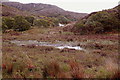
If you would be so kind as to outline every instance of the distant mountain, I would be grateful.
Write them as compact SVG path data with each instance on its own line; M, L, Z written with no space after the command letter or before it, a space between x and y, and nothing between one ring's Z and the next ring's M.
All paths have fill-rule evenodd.
M14 16L18 15L25 16L31 16L33 15L29 13L24 11L19 10L16 8L4 5L2 5L2 16Z
M5 5L9 7L13 7L16 11L17 8L18 10L17 9L19 15L19 12L23 13L24 12L28 12L33 15L40 16L42 15L43 16L53 17L64 16L71 19L80 19L86 16L88 14L84 13L78 13L74 12L66 11L54 5L46 4L38 3L34 3L24 4L17 2L3 2L3 5ZM7 10L5 9L7 8L3 7L3 12ZM11 13L10 9L8 12Z

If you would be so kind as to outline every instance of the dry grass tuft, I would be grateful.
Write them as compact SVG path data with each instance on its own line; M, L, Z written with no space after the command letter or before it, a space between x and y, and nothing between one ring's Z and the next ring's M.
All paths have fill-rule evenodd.
M71 70L71 74L72 78L76 78L74 79L80 78L84 78L83 67L78 63L74 61L70 61L69 64L71 68L70 72Z
M117 71L112 77L113 80L117 79L118 80L120 79L120 71Z
M50 78L48 77L53 78L64 78L65 76L65 75L62 71L62 70L57 62L54 61L54 62L49 63L44 66L43 71L43 77L46 78Z

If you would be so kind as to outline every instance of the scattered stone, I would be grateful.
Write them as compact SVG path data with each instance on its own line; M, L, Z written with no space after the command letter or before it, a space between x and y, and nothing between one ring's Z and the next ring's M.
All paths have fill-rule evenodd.
M64 63L68 63L69 61L68 60L64 60Z
M66 40L69 42L74 40L71 38Z
M99 53L100 55L101 51L102 50L94 50L93 53Z
M33 44L31 45L27 45L28 48L35 48L37 46Z
M88 68L92 68L92 65L87 65Z
M108 56L106 54L102 53L101 56Z
M13 62L16 62L16 59L13 59Z
M102 49L103 47L103 45L97 44L95 44L95 48L98 49Z
M48 51L52 51L54 49L52 47L48 47L44 50Z
M59 31L60 35L62 32L63 31Z
M59 52L75 52L77 50L73 49L63 48L65 49L63 49Z
M95 71L96 72L97 72L96 68Z
M77 46L81 46L80 42L78 45L77 43Z

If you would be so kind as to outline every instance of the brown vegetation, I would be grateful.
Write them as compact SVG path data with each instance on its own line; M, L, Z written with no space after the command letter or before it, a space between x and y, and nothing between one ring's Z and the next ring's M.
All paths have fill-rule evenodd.
M118 46L117 48L118 42L118 38L117 34L99 35L83 35L81 36L68 33L66 34L62 27L56 27L52 28L34 28L30 30L23 32L21 32L11 31L7 33L3 33L3 67L3 77L6 78L13 77L17 78L17 77L21 78L25 77L26 78L33 78L31 77L38 78L42 78L43 76L47 78L72 78L76 79L85 78L101 78L112 77L113 74L116 69L117 65L116 65L118 54ZM9 41L14 40L31 40L46 41L50 41L54 43L56 40L65 42L72 37L73 41L71 42L77 41L79 42L78 46L80 46L86 50L84 51L79 51L71 49L66 49L60 50L53 47L40 46L30 45L17 46L17 45L9 43ZM6 62L9 63L9 60L13 66L12 66L8 69ZM111 57L111 60L106 60ZM14 67L18 65L19 64L18 68ZM61 33L57 32L61 30ZM7 69L8 71L7 75L6 73ZM54 31L54 34L50 34L53 33ZM110 65L111 67L108 66Z
M46 27L41 27L41 23L39 26L33 26L33 18L28 18L24 17L24 19L17 21L17 22L21 21L26 22L26 20L31 23L32 28L28 30L20 32L16 30L15 31L13 27L11 30L11 25L10 26L8 22L10 21L10 25L11 24L14 24L13 19L8 20L4 26L5 30L6 28L8 29L4 31L6 32L2 34L3 39L2 50L3 54L2 61L2 65L3 73L2 71L3 78L48 78L46 79L53 78L71 78L75 79L88 78L107 78L114 79L119 77L119 71L118 67L119 59L118 55L119 55L118 51L119 41L118 43L119 36L118 38L118 33L108 32L106 34L88 35L78 35L78 33L74 33L70 31L74 26L72 25L76 24L74 22L67 25L63 27L48 27L50 25L45 25ZM50 42L54 44L55 43L62 43L61 46L65 43L66 43L72 44L73 48L75 46L79 46L84 49L83 50L69 49L70 48L60 49L49 46L39 46L39 44L27 44L17 45L13 43L11 43L12 40L25 41L32 40L36 40L40 42ZM43 20L45 20L45 24L46 24L46 22L50 23L51 19L50 17L41 16L43 17L38 16ZM19 8L16 6L21 3L13 3L16 4L15 6L13 6ZM29 10L33 10L29 8L31 7L25 7ZM22 27L17 25L17 29L19 26L20 30L23 26ZM93 13L93 14L88 16L96 15L95 14L97 13ZM49 5L45 5L49 7L51 6ZM32 4L27 4L30 5L34 5ZM53 23L54 21L52 17ZM20 18L23 17L22 15Z

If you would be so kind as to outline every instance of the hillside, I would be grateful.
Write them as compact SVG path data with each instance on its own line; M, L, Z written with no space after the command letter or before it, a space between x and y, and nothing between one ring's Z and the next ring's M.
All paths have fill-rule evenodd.
M5 5L2 5L2 16L14 16L18 15L23 16L30 16L33 15L29 13L24 11L19 10L16 8Z
M13 7L21 11L29 12L29 13L39 16L43 15L41 16L49 16L47 17L51 16L49 17L53 16L52 17L64 16L71 19L78 19L82 18L88 14L84 13L78 13L67 11L64 10L54 5L45 4L39 3L34 3L24 4L17 2L4 2L3 4L8 6ZM4 8L3 11L5 10Z
M118 6L114 7L116 8L101 11L97 12L94 12L85 17L81 20L78 21L71 30L72 31L76 33L83 34L98 34L112 32L118 32L120 27L120 12L119 8L120 10L120 5Z

